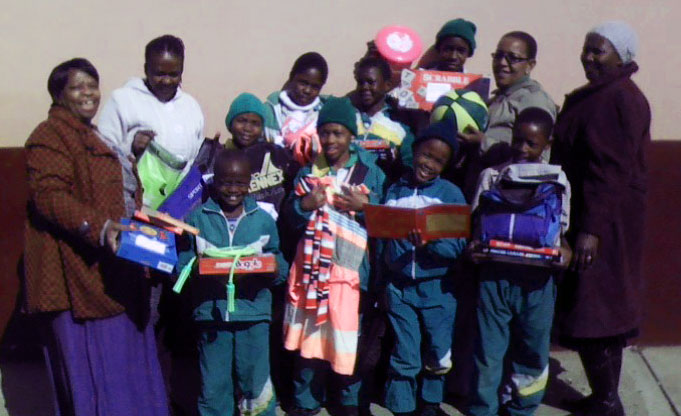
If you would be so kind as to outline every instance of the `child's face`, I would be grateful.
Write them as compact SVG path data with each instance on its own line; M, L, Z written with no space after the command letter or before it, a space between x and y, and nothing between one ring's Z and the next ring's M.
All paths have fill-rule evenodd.
M288 81L286 90L289 96L294 103L301 106L305 106L311 104L318 96L324 84L321 72L315 68L309 68L307 70L297 73Z
M329 165L333 165L340 161L345 161L349 156L349 147L354 137L350 131L344 126L342 124L334 123L325 123L317 130L324 155Z
M413 176L416 183L420 184L425 183L439 176L443 171L451 158L451 150L450 146L440 139L432 138L421 142L417 147L414 154L413 165Z
M512 147L514 154L513 159L515 163L540 163L542 153L549 143L549 139L543 130L537 124L531 123L516 124L513 132Z
M263 126L263 121L260 116L254 113L244 113L238 115L233 119L229 130L232 135L234 143L240 148L246 148L254 144L262 136Z
M241 160L229 160L222 163L216 164L214 172L213 185L215 191L217 202L224 211L232 212L243 204L244 197L248 194L251 176L247 161Z
M162 102L168 102L174 97L182 80L183 66L183 59L172 53L165 51L165 52L154 54L151 58L144 66L146 78L150 91Z
M375 67L365 67L358 70L356 74L356 92L358 93L363 112L382 102L387 94L391 89L390 80L385 80L379 68Z
M455 72L463 72L465 63L470 54L470 48L468 44L464 39L457 36L447 36L441 40L437 49L438 59L439 57L438 69Z

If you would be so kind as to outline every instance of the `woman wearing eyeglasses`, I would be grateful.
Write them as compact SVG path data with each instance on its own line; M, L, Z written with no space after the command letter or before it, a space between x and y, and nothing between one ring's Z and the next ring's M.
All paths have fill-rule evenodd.
M537 44L534 38L526 32L514 31L506 34L499 41L496 50L492 54L492 68L497 90L493 91L489 106L489 126L486 132L482 132L470 127L458 136L465 142L472 143L480 143L480 150L483 157L482 168L503 162L510 156L510 145L512 137L512 130L516 115L526 108L533 107L538 107L547 111L555 119L558 107L538 82L529 77L536 64ZM548 161L549 153L542 155L544 161Z
M651 114L648 101L630 77L639 69L634 59L637 49L637 35L625 22L608 22L592 29L585 37L581 60L588 83L567 96L555 127L555 140L551 161L562 166L572 186L571 229L567 236L574 253L570 272L566 274L560 287L555 320L562 343L578 351L592 391L591 395L579 401L576 407L580 415L620 416L625 414L618 393L623 348L629 338L637 334L641 315L642 259L647 181L646 149L650 141Z

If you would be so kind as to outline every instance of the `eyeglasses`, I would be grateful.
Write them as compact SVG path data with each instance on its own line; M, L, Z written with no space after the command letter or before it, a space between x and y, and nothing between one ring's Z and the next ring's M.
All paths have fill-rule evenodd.
M522 62L531 60L531 58L517 56L512 54L499 51L496 51L491 54L492 59L495 61L500 61L504 59L508 62L509 65L513 65Z

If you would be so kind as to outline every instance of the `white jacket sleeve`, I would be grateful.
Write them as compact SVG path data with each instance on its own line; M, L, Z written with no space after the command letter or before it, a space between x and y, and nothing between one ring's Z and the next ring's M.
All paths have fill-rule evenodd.
M124 151L130 153L132 142L128 143L128 128L122 115L121 110L114 96L112 96L105 104L100 114L99 119L98 128L100 132L104 137Z

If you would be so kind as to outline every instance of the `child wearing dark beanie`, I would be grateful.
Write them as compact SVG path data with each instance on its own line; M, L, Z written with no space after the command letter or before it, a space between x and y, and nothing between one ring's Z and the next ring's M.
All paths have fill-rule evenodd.
M457 302L453 294L453 281L449 268L463 251L466 243L463 238L443 238L426 242L422 240L420 229L411 230L408 238L380 240L378 258L385 273L378 276L377 291L382 299L395 334L396 343L391 354L389 375L386 385L385 406L396 415L412 415L418 407L420 415L441 415L439 407L443 399L445 374L452 368L451 351L454 322L456 314ZM452 162L458 149L456 131L449 122L437 122L426 128L414 143L413 170L391 186L386 193L384 205L415 209L435 204L466 204L461 189L439 176Z

